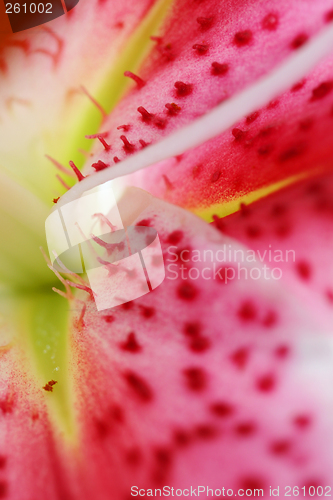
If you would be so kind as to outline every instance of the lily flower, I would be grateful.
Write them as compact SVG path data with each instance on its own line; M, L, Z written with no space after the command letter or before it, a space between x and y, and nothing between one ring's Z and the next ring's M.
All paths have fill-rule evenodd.
M0 70L2 74L0 116L1 147L0 250L1 309L0 384L0 498L11 500L127 500L132 497L171 496L289 496L331 496L332 458L332 381L333 271L332 261L333 131L333 4L328 0L228 0L139 0L82 0L65 17L1 40ZM89 189L116 178L114 184L123 194L119 203L127 212L128 225L156 229L161 244L166 275L162 285L137 299L109 309L98 310L88 280L64 267L58 271L38 248L45 245L44 224L52 206L63 207ZM113 250L98 235L91 239L103 249L98 258L107 275L98 292L102 297L117 292L117 265L107 260ZM115 224L107 220L108 231L115 231Z

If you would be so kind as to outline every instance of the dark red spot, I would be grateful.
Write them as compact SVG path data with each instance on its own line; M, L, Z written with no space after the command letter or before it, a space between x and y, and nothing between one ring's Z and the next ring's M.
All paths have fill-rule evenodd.
M140 306L142 316L146 318L150 318L155 315L155 309L152 307Z
M262 377L261 377L257 380L257 384L256 384L258 389L263 392L268 392L272 391L275 387L276 383L275 378L272 374L268 374Z
M53 203L55 203L56 204L60 198L61 197L58 197L53 199Z
M279 161L282 163L286 162L299 156L304 153L305 149L303 144L297 144L290 147L284 151L279 155Z
M110 315L105 315L107 316L103 316L103 318L107 323L111 323L115 320L114 316Z
M122 140L123 144L123 148L126 153L133 153L135 150L135 145L129 142L125 135L121 135L120 138Z
M125 310L129 310L133 308L134 307L134 303L133 301L129 301L120 305L121 309Z
M300 48L301 47L307 42L309 38L307 34L303 33L300 33L293 39L290 45L291 48L295 50Z
M102 420L98 419L96 419L95 422L95 427L99 438L104 439L109 433L111 429L108 423Z
M212 215L213 223L216 228L221 232L225 230L225 221L224 223L223 218L220 218L216 215Z
M174 116L178 114L181 110L181 107L179 106L175 103L166 103L165 106L167 108L169 116Z
M276 312L272 311L268 311L262 322L265 327L269 328L277 324L277 316Z
M288 440L279 440L272 443L270 448L272 453L278 455L283 455L289 452L291 447L291 442Z
M192 322L190 323L186 323L184 326L184 330L183 330L186 336L192 337L192 338L200 336L202 328L199 322Z
M126 340L126 341L121 344L121 348L126 351L132 352L133 353L137 353L141 351L143 349L142 348L138 343L134 332L130 332L128 336Z
M191 84L187 84L183 82L179 81L175 82L174 86L176 89L176 93L178 97L185 97L191 94L193 90L193 85Z
M150 227L152 222L151 219L144 219L136 223L136 226L141 226Z
M252 435L256 431L256 427L254 423L250 422L243 422L236 425L235 430L235 432L239 435L243 437L246 437Z
M129 71L125 71L124 74L125 77L128 77L132 79L137 85L137 86L139 89L145 86L146 82L140 78L140 77Z
M323 82L312 90L312 95L311 100L313 101L322 99L325 97L332 91L333 87L333 80L328 80L330 81Z
M211 66L211 74L215 76L222 76L228 73L229 69L229 65L227 63L223 63L213 62Z
M122 423L124 422L124 414L123 410L120 406L116 405L115 405L110 408L110 414L112 418L115 422Z
M233 130L232 128L232 135L234 136L235 142L241 142L246 138L247 132L248 131L244 131L238 128L234 128Z
M143 148L147 147L150 143L148 143L142 139L139 139L139 142L142 147Z
M309 117L304 119L299 122L299 129L302 131L306 131L310 130L313 126L314 122L313 118L312 118Z
M261 156L267 156L272 153L273 149L274 151L274 146L271 144L267 144L260 146L258 149L258 154Z
M174 433L174 439L176 443L179 447L183 447L187 446L190 442L191 441L191 437L189 433L186 431L182 429L176 429Z
M248 45L252 40L253 38L253 34L251 30L245 30L243 31L237 32L234 37L233 41L236 46L241 47Z
M277 347L275 351L275 355L279 358L281 358L283 359L287 357L288 356L290 352L290 348L289 347L285 345L280 345L282 346Z
M324 19L327 22L331 22L333 19L333 9L331 10L330 10L325 14Z
M243 478L240 482L240 486L246 493L246 490L252 490L252 491L253 496L264 496L255 492L255 490L263 490L265 486L263 482L259 477L251 476L252 477L247 477ZM248 496L252 496L252 495L246 495Z
M234 412L234 407L230 404L226 402L215 402L217 403L213 403L210 407L211 412L218 417L223 418L231 416Z
M150 387L145 380L132 371L128 371L124 376L127 383L133 390L140 400L144 402L148 402L152 401L153 397L152 391Z
M332 303L333 303L333 291L329 289L327 290L326 291L326 296L329 302Z
M290 223L284 223L279 225L275 228L275 232L278 237L283 238L287 237L291 232L291 226L288 224Z
M2 480L1 482L0 480L0 498L5 498L7 496L8 490L8 486L7 482Z
M214 183L218 181L221 175L221 173L218 169L218 171L215 171L211 176L211 183Z
M304 429L308 427L311 423L311 418L307 415L297 415L293 420L294 425L302 429Z
M231 355L231 360L237 367L237 368L241 369L245 368L249 358L249 349L247 348L240 348Z
M205 44L197 44L199 43L195 44L191 47L197 52L198 55L203 55L207 54L207 53L209 49L209 45Z
M304 87L306 81L304 80L301 81L293 85L291 89L291 92L296 92L300 90Z
M98 160L98 162L92 164L92 168L96 169L95 170L95 171L99 171L103 170L109 166L110 165L108 165L102 161L100 160Z
M217 428L210 424L201 424L195 427L195 433L199 439L207 440L215 438L217 434Z
M241 306L237 313L240 319L244 321L252 321L256 319L257 314L257 310L252 301L245 301Z
M167 448L164 448L160 447L162 448L157 448L155 451L155 456L156 462L160 465L164 467L167 467L171 465L172 459L172 455L171 451Z
M184 370L184 374L186 379L186 383L189 389L193 391L201 391L205 389L207 385L207 377L203 369L199 368L192 367Z
M179 230L176 230L169 234L167 241L169 241L167 242L173 245L177 245L182 239L184 235L183 231Z
M205 337L201 336L192 339L190 343L190 348L193 352L200 353L205 351L210 348L211 343L209 339Z
M113 158L114 163L119 163L121 160L117 157L116 156L114 157Z
M126 461L131 465L136 466L142 461L142 455L139 448L135 447L130 450L127 451L125 457Z
M259 116L261 114L257 111L254 112L248 116L246 118L246 123L249 124L253 123Z
M197 289L193 284L185 282L183 282L178 286L177 291L178 297L184 300L190 301L195 300L198 294L198 290Z
M311 271L311 266L305 261L301 261L296 264L296 270L301 278L306 281L310 279L311 277L312 272Z
M271 211L271 215L274 217L279 217L283 215L287 212L287 208L285 205L276 203L278 204L276 204L273 205Z
M273 31L277 29L279 23L279 19L277 14L273 13L270 13L266 15L262 21L262 25L263 29L270 30L268 31Z
M6 456L0 455L0 469L4 469L7 463L7 458Z
M213 23L213 17L198 17L196 20L199 25L201 29L201 30L205 31L211 28Z
M262 232L261 228L259 226L255 225L251 225L247 227L246 230L247 235L251 238L257 238L261 236Z

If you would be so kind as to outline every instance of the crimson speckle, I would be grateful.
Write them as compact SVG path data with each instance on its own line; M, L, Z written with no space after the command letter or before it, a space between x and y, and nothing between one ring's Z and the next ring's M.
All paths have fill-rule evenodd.
M108 165L102 161L100 160L98 160L98 162L92 164L92 168L96 169L95 170L95 171L99 171L103 170L109 166L110 165Z
M176 443L179 447L184 447L188 445L190 443L191 439L191 435L186 431L182 429L176 429L174 433L174 439Z
M152 307L142 306L140 307L141 311L141 315L145 318L150 318L154 316L156 312L154 308Z
M238 424L237 424L235 428L235 432L240 436L245 437L252 435L255 432L256 428L255 424L251 422L243 422Z
M238 32L234 35L234 37L233 41L236 46L241 47L248 45L252 40L253 38L253 34L251 30L246 30Z
M312 101L319 100L327 96L333 89L333 83L332 79L327 81L323 82L312 90L312 95L311 99Z
M262 232L261 228L259 226L255 225L251 225L247 227L246 230L247 235L251 238L257 238L261 236Z
M302 119L299 123L299 129L302 131L306 131L310 130L313 126L314 122L313 118L309 117Z
M278 358L282 358L283 359L287 357L290 352L290 348L289 347L285 345L281 345L275 349L275 354Z
M126 132L128 132L130 130L131 126L130 124L125 124L120 126L119 127L118 125L117 130L122 130Z
M216 427L215 427L210 424L201 424L196 427L195 432L197 436L201 439L202 439L206 440L215 438L218 432L217 431Z
M185 97L191 94L193 90L193 85L191 84L185 83L181 81L177 81L176 83L175 81L174 87L176 88L176 92L178 97Z
M272 391L275 387L276 381L275 383L275 378L272 374L268 374L259 378L257 381L257 388L262 392L268 392Z
M311 277L311 266L305 261L301 261L296 264L296 269L299 275L303 280L308 281Z
M333 9L325 13L324 19L326 22L330 22L333 21Z
M140 227L141 226L150 227L152 223L151 219L144 219L142 220L137 223L136 222L136 226Z
M229 65L226 63L213 62L211 66L211 74L215 76L223 76L227 74L229 70Z
M121 344L121 348L126 351L132 352L133 353L137 353L141 351L143 349L142 348L138 343L135 336L134 332L130 332L128 336L126 340L126 341Z
M205 31L211 28L213 23L213 17L198 17L196 20L202 30Z
M197 288L192 284L190 283L183 282L178 286L177 290L177 294L181 299L189 301L196 299L198 292Z
M253 492L255 494L254 490L262 489L263 490L265 486L261 478L254 476L250 476L252 477L247 477L243 478L240 482L240 487L245 490L244 491L248 490L252 490L252 494ZM247 495L250 496L252 495Z
M258 154L261 156L267 156L273 152L274 148L275 147L271 144L267 144L260 146L258 149Z
M149 402L153 400L153 395L152 391L150 387L145 380L132 371L128 371L124 376L125 379L128 384L141 401L145 402Z
M190 390L197 392L197 391L201 391L205 389L207 385L207 378L206 374L203 369L195 367L191 367L186 369L185 369L183 373L184 373L187 385Z
M294 425L300 428L300 429L304 429L308 427L311 423L311 418L307 415L297 415L293 420Z
M207 54L207 53L209 49L209 45L205 44L197 44L199 43L195 44L191 47L197 52L198 55L203 55Z
M190 323L186 323L183 330L186 336L193 337L191 338L197 337L201 334L202 328L201 324L198 322L192 322Z
M210 407L211 412L216 416L222 418L228 417L232 415L234 412L234 408L230 403L226 402L215 402L217 403L213 403Z
M190 343L190 348L193 352L200 353L204 352L208 349L209 349L211 345L210 340L206 337L200 336L192 339Z
M308 40L309 39L308 35L304 33L300 33L293 39L290 45L291 48L296 50L303 46Z
M167 241L173 245L177 245L182 239L184 235L183 231L179 230L176 230L169 234Z
M238 128L234 128L233 130L232 128L232 134L234 137L236 142L242 142L245 138L247 134L247 131L244 131Z
M142 459L142 455L139 449L137 448L133 448L127 452L125 458L127 462L131 465L135 466L139 464L140 463Z
M114 163L119 163L120 161L120 159L119 158L115 156L113 159Z
M129 301L120 305L121 309L125 310L129 310L133 308L134 304L134 302L133 301Z
M257 314L257 310L252 301L245 301L241 306L237 313L240 319L244 321L252 321L256 318Z
M233 353L230 357L231 361L236 365L238 369L244 369L248 361L249 357L249 349L245 347L244 348L240 348Z
M218 170L216 171L212 174L210 179L211 183L217 182L219 179L221 175L221 172Z
M262 28L270 31L274 31L277 29L279 22L279 18L277 14L273 13L269 13L264 17L262 21Z
M305 80L303 80L293 85L291 89L292 92L296 92L300 90L304 87L305 83Z
M291 442L288 440L280 440L273 443L272 443L270 448L272 453L276 455L283 455L289 452L291 447Z
M174 116L178 114L181 110L181 107L179 106L175 103L166 103L165 106L167 108L169 116Z
M253 123L259 116L260 113L257 111L254 112L248 116L246 118L246 123L249 124Z
M291 160L304 153L305 149L303 144L297 144L295 145L290 147L281 153L278 158L281 163Z
M7 496L8 490L8 486L7 482L2 480L1 482L0 480L0 498L5 498Z
M276 312L272 311L268 311L263 320L263 322L262 322L265 327L270 328L277 324L277 316Z
M107 315L103 317L104 321L108 322L106 323L111 323L115 320L114 316L110 315Z

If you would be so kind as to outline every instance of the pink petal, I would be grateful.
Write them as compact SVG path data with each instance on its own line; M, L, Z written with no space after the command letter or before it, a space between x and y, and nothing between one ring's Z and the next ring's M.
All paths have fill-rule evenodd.
M86 300L87 309L82 323L74 327L73 338L75 389L78 396L78 413L83 459L82 489L87 488L86 498L130 498L130 486L153 489L167 485L177 488L204 485L214 488L264 488L267 497L270 484L283 488L290 484L308 487L313 484L328 485L332 473L330 415L333 402L327 382L332 370L331 338L324 332L327 325L326 318L318 318L317 304L304 308L302 289L293 288L289 291L284 280L245 278L244 269L240 278L225 283L226 267L238 267L235 261L216 262L223 248L247 252L246 248L190 214L160 201L151 199L151 203L133 223L156 227L162 243L167 274L166 280L157 289L135 301L101 313L96 311L93 301ZM192 255L189 263L184 262L184 278L174 276L180 272L179 264L169 262L182 252L184 260ZM248 272L264 265L258 261L240 263ZM221 270L222 279L210 279L214 267ZM203 251L211 251L204 262ZM201 257L201 262L195 262L195 253ZM215 264L211 261L210 254L214 254Z

